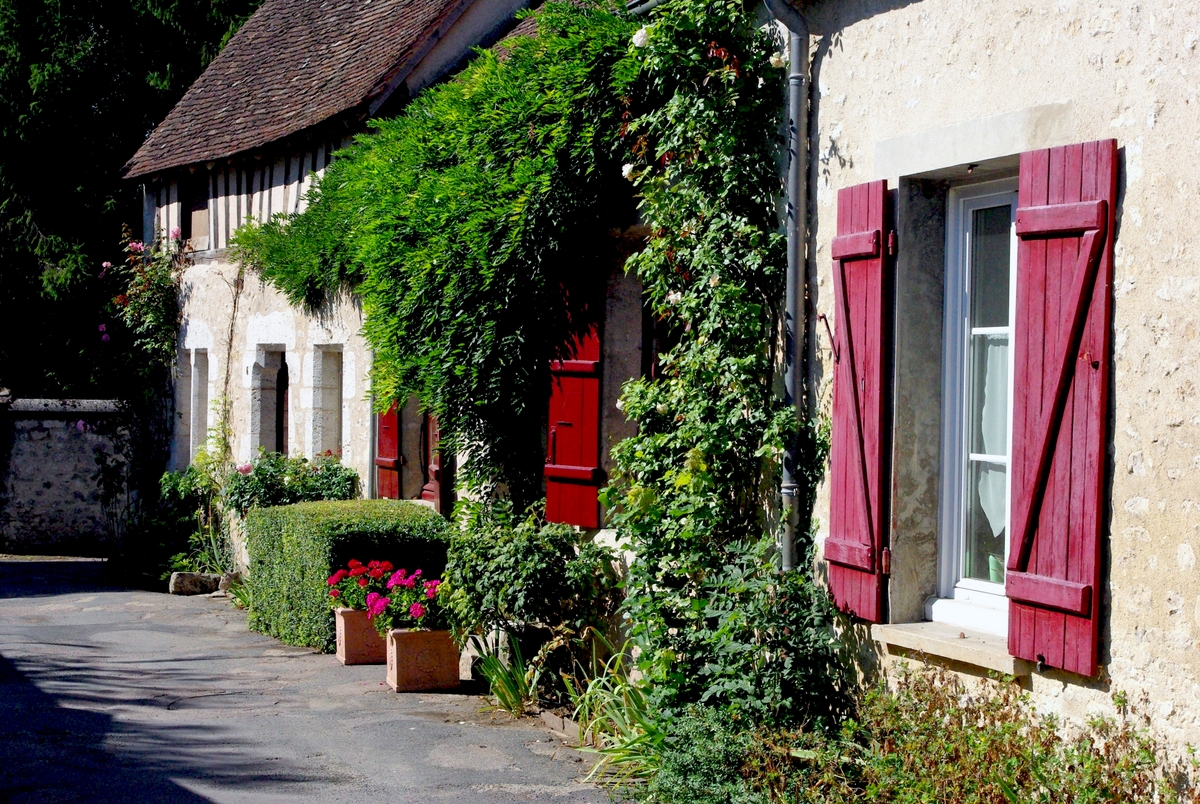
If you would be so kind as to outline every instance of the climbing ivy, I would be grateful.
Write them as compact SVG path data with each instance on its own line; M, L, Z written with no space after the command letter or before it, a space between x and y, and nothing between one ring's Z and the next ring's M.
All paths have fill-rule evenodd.
M777 209L780 186L777 157L784 74L773 29L763 28L741 0L676 0L661 5L630 43L642 72L624 138L631 160L626 171L642 196L641 214L651 233L645 249L628 262L641 280L660 328L672 335L674 346L659 356L659 376L627 382L621 399L625 412L638 423L639 433L614 449L618 471L606 495L614 523L637 557L629 571L625 612L657 705L665 712L696 702L740 708L760 719L784 720L827 712L840 700L829 605L808 574L781 576L776 572L772 512L783 448L795 432L795 416L777 389L779 315L785 280L785 255ZM818 466L823 458L818 439L805 427L803 465Z
M519 511L541 497L542 438L551 359L560 355L571 334L591 324L610 264L607 230L632 221L632 192L621 176L618 126L628 69L627 45L633 26L614 3L549 3L536 14L537 37L518 36L478 55L456 79L426 91L393 120L382 121L337 156L313 191L306 212L242 230L235 238L237 256L297 303L317 307L344 287L360 295L366 318L365 335L373 350L372 389L379 407L415 394L439 422L443 447L459 455L466 483L487 495L504 484Z

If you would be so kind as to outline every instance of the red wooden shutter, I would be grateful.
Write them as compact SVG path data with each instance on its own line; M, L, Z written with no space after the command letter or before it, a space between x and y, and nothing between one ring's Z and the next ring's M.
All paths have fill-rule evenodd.
M1098 659L1103 476L1105 464L1117 162L1115 139L1022 153L1016 229L1019 237L1015 351L1011 541L1005 589L1010 600L1009 649L1014 656L1088 676L1095 675Z
M403 464L400 448L400 427L398 407L394 403L386 412L377 414L377 436L375 466L376 474L376 493L378 498L387 499L399 499L401 495L401 468Z
M552 383L549 410L549 427L546 464L544 470L546 481L546 517L548 521L577 525L586 528L600 527L598 491L604 480L599 460L600 444L599 433L600 417L601 345L599 337L594 327L589 333L575 342L569 359L551 362Z
M830 471L831 495L830 533L824 544L824 558L828 562L831 593L838 608L869 622L881 622L883 613L884 542L883 490L886 361L889 278L885 245L888 196L885 180L842 189L838 195L837 235L832 244L836 327L834 350L834 393Z

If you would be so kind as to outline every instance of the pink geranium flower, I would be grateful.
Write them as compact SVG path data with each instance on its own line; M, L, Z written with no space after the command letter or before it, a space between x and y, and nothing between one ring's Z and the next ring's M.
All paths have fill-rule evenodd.
M387 607L390 603L390 599L374 592L367 594L366 603L366 609L369 620L372 619L385 611Z
M409 611L410 616L415 619L420 619L426 612L425 608L420 602L415 602L410 606Z

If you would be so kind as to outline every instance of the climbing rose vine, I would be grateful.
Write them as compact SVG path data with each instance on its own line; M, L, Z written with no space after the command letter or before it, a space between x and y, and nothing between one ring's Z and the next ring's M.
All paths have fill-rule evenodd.
M640 431L614 449L618 471L605 496L620 534L637 557L630 566L624 611L657 705L666 712L697 702L740 708L760 720L787 720L828 711L839 699L829 603L807 573L778 574L774 566L777 522L771 516L783 448L796 429L794 416L777 391L779 312L785 281L784 237L779 233L778 131L784 75L770 60L779 47L772 29L762 29L741 0L677 0L661 5L630 41L630 53L641 69L622 134L629 156L624 173L642 195L641 214L650 232L645 249L628 263L642 281L665 351L658 356L658 375L626 383L621 405ZM810 427L802 431L812 478L823 460Z

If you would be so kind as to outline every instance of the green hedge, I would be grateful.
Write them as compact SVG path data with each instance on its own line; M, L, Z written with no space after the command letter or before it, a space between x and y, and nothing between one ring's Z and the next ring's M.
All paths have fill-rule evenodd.
M288 506L250 509L246 521L246 537L250 560L250 628L291 644L333 651L335 646L335 627L327 596L326 577L351 559L391 561L396 567L421 568L426 578L440 578L445 566L450 524L430 508L412 502L389 500L353 500L301 503Z

